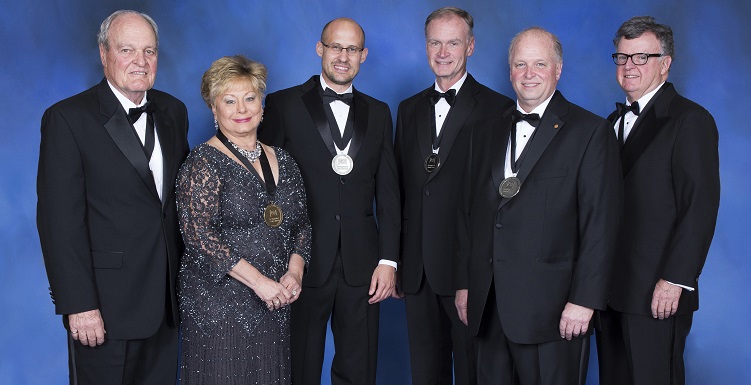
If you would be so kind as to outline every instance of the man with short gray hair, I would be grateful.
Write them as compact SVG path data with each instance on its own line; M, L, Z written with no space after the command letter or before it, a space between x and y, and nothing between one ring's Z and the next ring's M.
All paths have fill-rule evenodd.
M624 219L621 227L607 311L601 312L597 338L601 384L678 385L685 383L683 353L693 314L698 308L698 282L714 233L720 198L718 132L713 118L706 109L678 94L673 85L667 81L674 54L673 32L669 26L656 23L652 16L638 16L625 21L617 32L614 41L616 51L613 55L617 81L626 95L625 103L617 103L617 110L608 117L621 145L622 174L624 179Z
M188 151L187 133L188 119L185 105L169 94L153 89L158 59L158 27L147 14L122 9L110 15L101 25L98 41L105 79L90 89L55 104L42 117L40 153L37 186L38 199L37 224L56 314L61 314L68 333L70 384L110 385L127 384L174 384L177 376L178 346L178 312L175 281L183 245L178 227L174 189L177 172Z

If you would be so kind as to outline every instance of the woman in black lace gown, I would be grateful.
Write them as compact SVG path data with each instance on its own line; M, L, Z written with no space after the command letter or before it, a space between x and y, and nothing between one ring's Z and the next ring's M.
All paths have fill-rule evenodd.
M202 77L201 94L214 115L218 135L193 149L181 169L177 183L177 198L181 229L185 245L179 276L179 294L182 329L181 362L181 384L290 384L289 305L299 297L303 272L310 255L311 231L302 179L296 163L285 150L261 144L255 137L262 115L262 101L267 72L263 65L240 55L216 60Z

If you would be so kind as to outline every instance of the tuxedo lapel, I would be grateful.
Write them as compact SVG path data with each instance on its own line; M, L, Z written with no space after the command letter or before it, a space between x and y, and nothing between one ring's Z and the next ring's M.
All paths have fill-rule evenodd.
M421 157L421 159L426 159L432 152L432 123L435 118L429 96L432 89L432 87L423 91L421 98L417 103L415 116L417 120L415 125L416 129L417 141Z
M524 182L552 140L563 127L565 122L560 119L567 114L568 108L568 103L559 91L556 91L544 113L531 141L528 142L524 150L525 154L523 163L520 166L517 176L521 182L521 189L524 190ZM512 198L508 199L504 198L500 203L499 208L504 206Z
M97 92L100 104L100 113L109 119L103 125L110 136L122 153L133 166L148 189L157 200L159 199L153 177L147 160L144 154L143 147L128 121L124 110L105 80L97 87Z
M510 116L515 107L508 110L503 114L502 124L499 125L498 129L494 129L491 138L491 148L498 151L489 151L492 157L489 161L491 162L491 171L493 180L493 184L497 190L501 183L505 178L505 168L506 154L508 146L509 135L513 121Z
M314 75L311 79L302 86L304 93L302 97L302 100L315 124L324 143L333 157L337 154L334 145L334 140L331 134L328 120L323 105L322 100L319 94L319 85L316 79L318 75Z
M670 118L667 114L667 109L673 99L677 94L671 83L666 83L654 96L642 111L635 124L625 143L621 155L623 176L627 174L652 141L658 135Z
M153 114L155 125L155 129L159 140L163 161L163 180L168 181L175 180L177 171L175 148L172 144L176 142L175 133L177 132L172 120L167 114L165 107L155 100L156 110ZM172 183L162 183L162 200L164 206L169 198L174 187Z
M354 113L354 122L353 133L349 150L348 151L348 155L354 160L362 144L367 131L368 121L368 112L369 110L367 100L357 91L353 87L353 107L351 107L351 113Z
M448 158L452 147L455 140L477 103L475 96L478 90L477 83L469 74L466 80L456 97L454 105L450 109L448 114L441 129L442 137L440 144L439 155L443 162ZM428 176L428 180L432 179L443 169L439 166L435 171ZM435 120L434 114L429 118Z

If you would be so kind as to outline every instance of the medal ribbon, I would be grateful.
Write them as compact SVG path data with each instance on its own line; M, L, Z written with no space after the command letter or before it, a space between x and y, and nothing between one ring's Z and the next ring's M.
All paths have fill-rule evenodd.
M268 198L269 198L269 203L275 202L275 194L277 188L270 165L269 161L261 145L261 153L259 159L263 173L263 180L260 182L264 183ZM218 130L216 134L217 138L237 157L248 170L260 178L257 172L248 159L239 152L231 143L221 130Z
M514 177L518 173L518 169L523 161L529 147L537 131L536 128L532 133L524 148L518 158L516 156L516 141L517 131L516 126L521 120L514 119L511 130L510 141L510 166Z

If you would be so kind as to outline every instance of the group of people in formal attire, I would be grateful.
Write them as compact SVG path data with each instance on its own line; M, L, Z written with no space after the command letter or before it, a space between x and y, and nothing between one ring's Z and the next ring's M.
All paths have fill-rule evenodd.
M43 115L38 180L38 228L53 301L68 335L70 384L264 384L319 384L322 375L328 321L336 348L330 370L331 384L376 384L380 302L390 297L405 299L412 384L585 384L591 336L595 329L601 384L684 384L683 349L698 302L698 279L712 241L719 201L718 131L710 113L679 94L667 79L675 52L671 28L645 15L625 21L614 37L616 79L627 97L606 120L568 101L557 87L563 68L563 46L556 36L540 27L527 28L515 35L508 49L510 80L517 102L479 83L466 70L475 46L473 17L465 10L448 6L432 12L425 21L426 55L436 82L399 104L395 130L388 105L357 90L352 84L368 55L363 28L351 18L337 18L325 25L315 47L322 69L302 84L266 95L267 67L241 55L218 58L202 76L200 93L213 116L216 135L189 151L187 107L171 95L154 89L159 47L157 25L147 14L125 10L114 12L101 25L97 40L105 79L90 89L53 105Z

